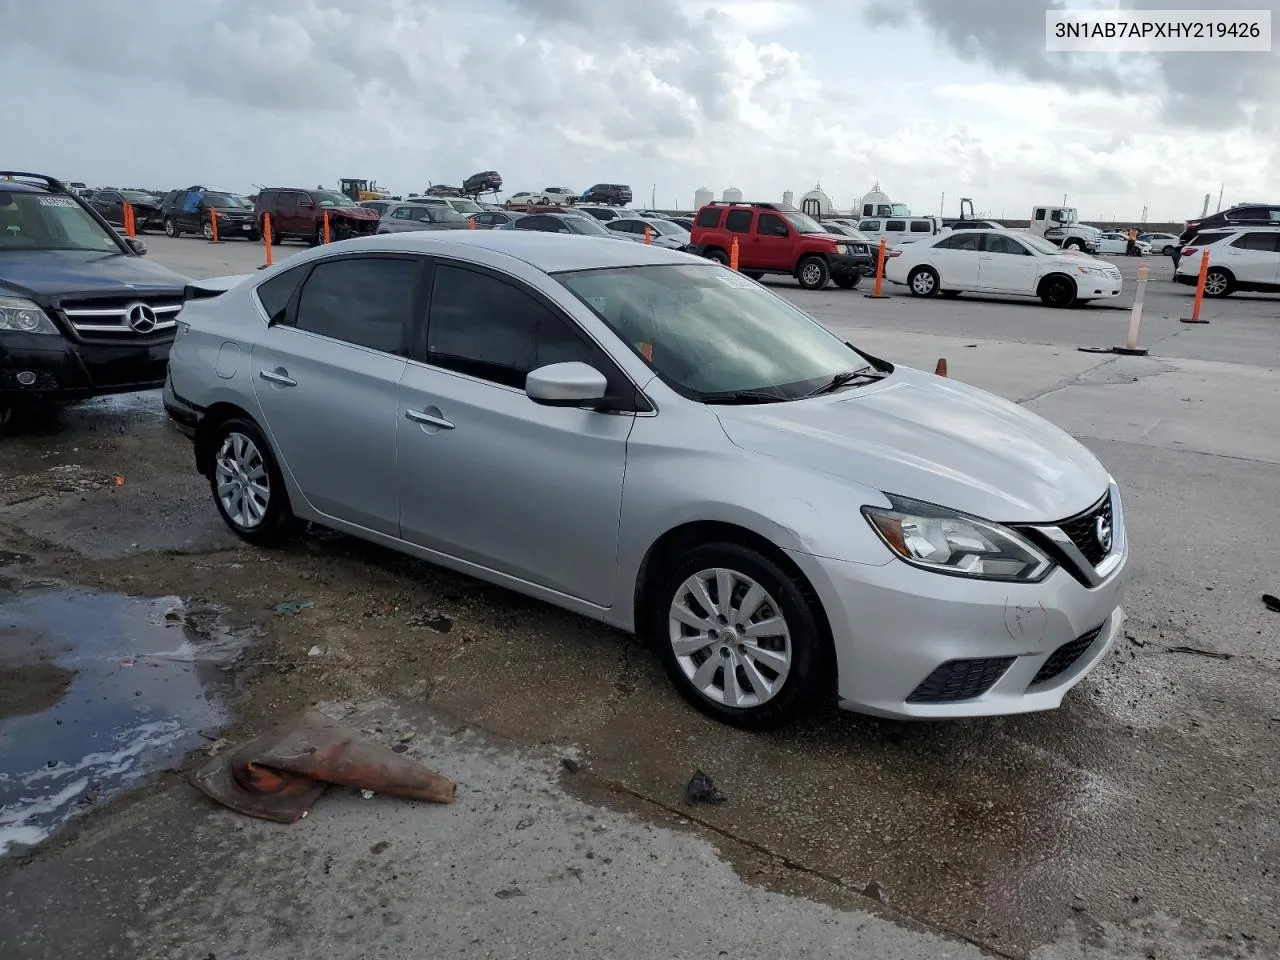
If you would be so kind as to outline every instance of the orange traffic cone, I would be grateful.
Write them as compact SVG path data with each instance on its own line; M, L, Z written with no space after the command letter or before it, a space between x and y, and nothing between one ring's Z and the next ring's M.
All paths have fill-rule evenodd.
M935 376L946 377L948 376L947 367L947 362L945 358L940 358L937 363L935 370Z
M238 812L281 823L293 823L300 819L330 784L339 784L404 798L451 804L456 794L456 783L381 745L363 739L360 734L310 709L265 735L216 758L189 774L190 783L209 797Z

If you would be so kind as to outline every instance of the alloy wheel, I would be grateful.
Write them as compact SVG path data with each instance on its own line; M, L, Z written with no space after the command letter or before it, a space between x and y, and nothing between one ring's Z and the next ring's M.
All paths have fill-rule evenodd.
M801 271L801 281L807 286L813 286L817 284L821 278L821 269L816 263L809 263L804 266Z
M912 278L911 283L913 292L921 296L928 296L933 292L936 282L933 274L926 270L923 270L916 273Z
M1207 295L1212 296L1220 296L1225 292L1229 284L1226 274L1220 271L1212 271L1206 276L1204 290Z
M248 530L258 527L266 516L271 494L269 477L263 456L251 438L239 432L230 432L224 439L215 458L215 473L218 497L225 514L239 527Z
M733 708L755 708L774 698L786 682L792 663L791 631L776 600L759 583L741 573L727 568L710 568L699 571L685 580L674 595L668 614L669 639L678 664L694 688L709 701Z

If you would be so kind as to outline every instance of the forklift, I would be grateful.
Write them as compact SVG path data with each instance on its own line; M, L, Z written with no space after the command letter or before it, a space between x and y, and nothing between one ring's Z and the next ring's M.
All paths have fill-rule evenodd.
M341 192L355 202L390 199L390 193L378 187L375 181L353 178L341 178Z

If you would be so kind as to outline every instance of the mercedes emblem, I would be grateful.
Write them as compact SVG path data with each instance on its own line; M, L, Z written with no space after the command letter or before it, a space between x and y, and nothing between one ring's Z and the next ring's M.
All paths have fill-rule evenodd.
M150 333L156 328L157 322L156 314L150 306L142 303L134 303L127 308L126 314L130 327L138 333L143 334Z

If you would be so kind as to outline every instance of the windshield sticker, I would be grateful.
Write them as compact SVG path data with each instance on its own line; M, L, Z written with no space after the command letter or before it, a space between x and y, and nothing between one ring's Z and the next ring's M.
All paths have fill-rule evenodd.
M596 297L592 296L586 298L589 304L599 311L603 312L607 307L608 301L606 297Z
M725 285L738 288L752 288L753 284L749 279L735 272L719 272L714 275L718 281Z
M76 207L75 201L69 198L63 197L38 197L39 205L51 207Z

